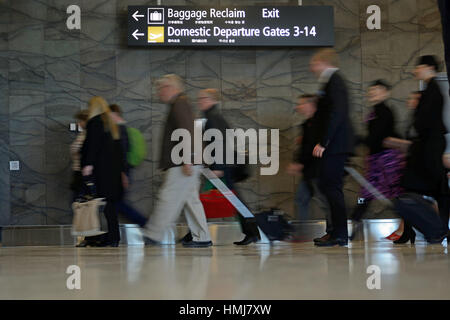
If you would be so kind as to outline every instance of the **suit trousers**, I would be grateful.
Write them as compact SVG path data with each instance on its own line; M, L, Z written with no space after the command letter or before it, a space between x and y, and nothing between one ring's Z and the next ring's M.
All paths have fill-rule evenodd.
M339 154L337 155L325 155L325 157L320 160L319 183L319 188L327 200L330 208L331 218L333 229L331 235L334 238L348 239L347 216L343 191L343 182L345 162L347 158L347 154Z
M167 169L165 173L164 181L159 192L158 199L154 211L150 217L145 227L147 230L147 235L152 239L156 241L162 241L164 237L165 232L173 225L183 211L186 218L189 229L192 233L193 241L210 241L211 239L204 210L199 197L200 177L202 166L192 166L192 176L187 176L183 174L181 165Z

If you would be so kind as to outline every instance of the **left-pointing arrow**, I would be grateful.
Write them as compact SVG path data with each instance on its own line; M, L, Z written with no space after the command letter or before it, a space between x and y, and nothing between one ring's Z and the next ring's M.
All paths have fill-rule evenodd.
M139 33L139 30L137 29L133 32L132 36L137 40L139 40L138 36L139 37L140 36L144 36L144 33Z
M139 13L138 9L132 16L136 21L140 20L137 18L141 17L144 17L144 15L140 15L137 13Z

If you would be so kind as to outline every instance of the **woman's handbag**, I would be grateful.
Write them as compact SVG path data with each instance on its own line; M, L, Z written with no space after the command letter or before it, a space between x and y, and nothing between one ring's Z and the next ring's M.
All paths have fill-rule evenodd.
M95 198L95 185L92 180L84 181L86 185L86 190L88 190L88 194L80 195L72 204L73 213L72 234L74 236L94 236L103 234L107 232L107 224L103 212L106 202L104 198Z

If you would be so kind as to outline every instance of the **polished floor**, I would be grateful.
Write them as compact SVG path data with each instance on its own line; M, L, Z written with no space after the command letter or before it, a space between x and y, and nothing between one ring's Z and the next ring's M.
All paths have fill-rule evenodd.
M273 245L252 245L248 247L220 246L204 249L186 249L181 246L149 247L89 248L53 247L0 247L0 299L301 299L450 299L450 266L447 245L445 240L441 245L429 245L422 243L395 246L387 242L368 243L356 242L346 247L318 248L309 243L277 243ZM68 290L66 281L71 275L65 272L70 265L79 265L81 289ZM380 268L380 289L368 289L367 283L370 276L366 269L373 264Z

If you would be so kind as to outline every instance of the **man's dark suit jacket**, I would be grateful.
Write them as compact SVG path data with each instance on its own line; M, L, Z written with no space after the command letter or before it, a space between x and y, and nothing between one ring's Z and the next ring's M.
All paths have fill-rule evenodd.
M317 113L318 137L317 142L326 148L324 156L343 154L350 154L353 152L354 140L353 131L349 116L349 101L347 89L344 80L337 70L332 75L329 80L322 88L320 92L317 107Z

